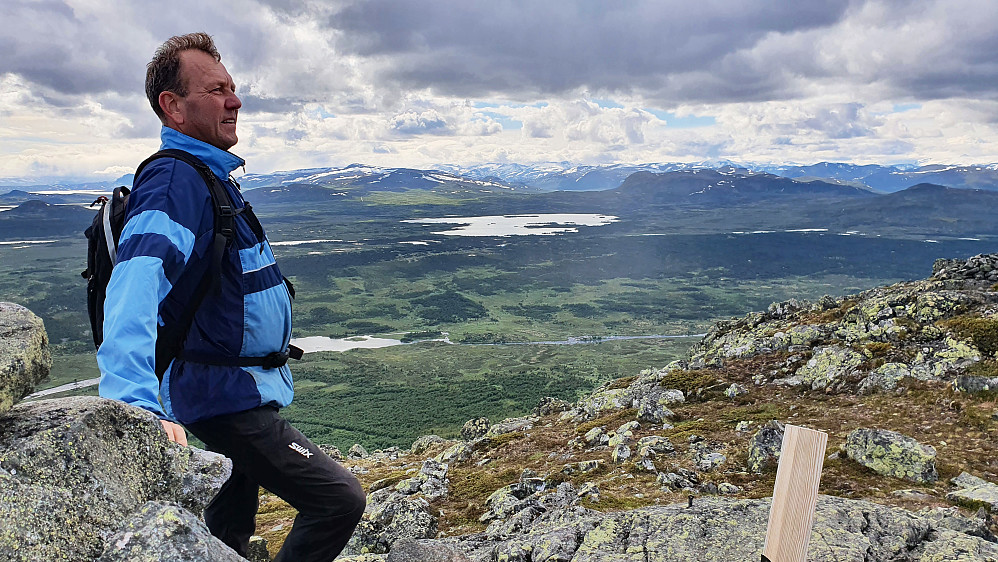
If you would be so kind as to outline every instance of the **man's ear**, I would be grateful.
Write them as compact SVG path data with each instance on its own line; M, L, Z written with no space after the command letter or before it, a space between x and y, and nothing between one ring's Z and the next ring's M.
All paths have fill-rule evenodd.
M163 112L166 124L173 124L182 125L184 122L184 114L182 110L183 99L174 92L164 91L159 94L158 102L160 107Z

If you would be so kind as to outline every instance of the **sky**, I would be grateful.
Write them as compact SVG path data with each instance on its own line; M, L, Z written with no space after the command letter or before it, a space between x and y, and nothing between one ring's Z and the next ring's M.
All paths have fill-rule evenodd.
M170 0L0 0L0 178L117 178L158 148L160 125L143 93L145 67L158 45L171 36L199 30L212 35L242 99L235 152L247 160L247 173L360 163L388 167L560 162L594 164L720 161L809 164L825 161L886 164L986 164L998 161L998 13L993 0L370 0Z

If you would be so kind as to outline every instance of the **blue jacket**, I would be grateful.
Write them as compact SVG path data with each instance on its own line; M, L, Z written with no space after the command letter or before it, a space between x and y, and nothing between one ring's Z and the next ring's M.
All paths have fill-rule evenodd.
M162 418L186 424L267 404L286 407L293 398L293 381L287 365L278 368L215 366L174 359L160 384L154 369L157 325L180 314L210 261L214 214L209 189L193 167L172 158L155 159L135 178L117 254L117 261L108 285L104 314L104 340L96 355L101 374L99 395L149 410ZM197 355L259 357L288 348L291 332L291 299L266 237L259 241L242 215L237 215L235 238L226 248L222 266L221 294L209 291L196 314L183 349ZM199 157L221 179L237 209L245 203L239 191L228 179L231 172L244 164L242 158L166 127L161 131L162 148L178 148Z

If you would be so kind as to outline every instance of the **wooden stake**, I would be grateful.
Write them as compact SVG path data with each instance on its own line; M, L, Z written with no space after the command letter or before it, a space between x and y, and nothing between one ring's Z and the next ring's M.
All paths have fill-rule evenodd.
M762 556L762 562L805 562L812 528L821 473L827 441L827 433L786 424L782 444L765 544Z

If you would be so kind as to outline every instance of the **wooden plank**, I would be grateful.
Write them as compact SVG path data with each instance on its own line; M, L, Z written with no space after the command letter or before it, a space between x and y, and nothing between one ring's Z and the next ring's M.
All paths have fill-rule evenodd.
M814 514L827 440L827 433L786 424L782 444L765 544L763 550L762 560L772 562L806 562L806 556L813 524Z

